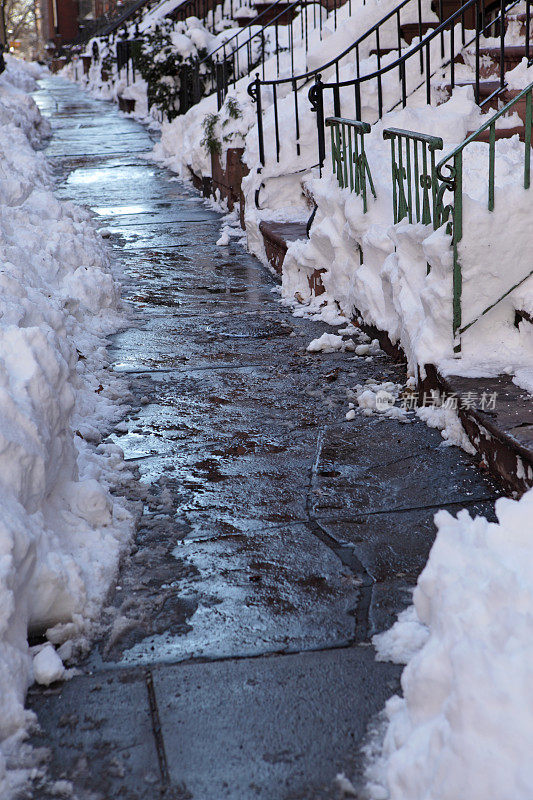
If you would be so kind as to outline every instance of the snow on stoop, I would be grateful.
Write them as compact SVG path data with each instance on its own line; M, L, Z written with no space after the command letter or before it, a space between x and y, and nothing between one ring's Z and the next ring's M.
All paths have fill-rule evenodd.
M520 495L533 486L533 413L530 394L514 383L512 375L500 375L493 377L465 377L453 375L443 375L434 367L426 365L427 376L420 384L420 400L431 396L431 391L437 391L450 408L456 408L459 418L470 441L481 458L480 467L487 470L502 482L508 491Z

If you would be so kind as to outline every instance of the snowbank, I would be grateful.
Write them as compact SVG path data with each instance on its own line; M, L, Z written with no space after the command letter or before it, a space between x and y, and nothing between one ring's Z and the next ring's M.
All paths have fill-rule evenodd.
M16 769L18 747L31 716L24 708L25 692L34 679L33 657L35 653L37 677L46 682L61 674L59 659L67 659L86 643L118 567L119 557L131 534L133 518L124 501L111 496L109 488L118 473L126 479L121 451L115 446L102 444L94 448L110 420L120 414L119 398L127 395L123 386L106 372L105 336L121 324L118 295L110 273L106 248L85 211L54 199L46 158L32 147L48 129L33 101L17 87L36 88L26 65L9 58L7 68L0 78L0 288L0 665L0 797L9 798L25 775ZM28 647L28 633L45 634L57 650Z
M369 770L371 796L377 800L456 800L463 797L469 800L529 800L533 795L533 763L530 752L530 741L533 728L533 585L530 567L533 556L533 489L517 501L502 498L496 502L497 524L480 517L473 519L463 509L456 518L442 510L434 517L439 532L414 594L414 607L403 613L390 631L374 638L381 659L407 664L402 676L403 698L393 697L386 706L387 726L380 759Z
M451 100L437 107L410 108L386 115L365 139L367 155L378 199L370 199L368 212L363 214L362 199L347 189L341 191L327 162L323 179L308 180L307 188L318 206L309 239L290 243L284 263L282 296L288 300L298 295L305 303L315 302L307 278L319 268L326 291L319 302L338 303L342 313L350 319L359 314L367 322L387 332L392 342L399 343L407 356L410 375L424 374L425 364L438 364L443 373L487 375L518 372L525 376L533 361L533 333L529 325L514 326L516 308L533 314L533 279L529 278L463 335L461 360L454 358L452 323L452 248L444 225L435 232L431 225L411 224L406 220L394 225L389 143L382 139L383 128L392 126L443 137L445 155L482 122L470 87L456 89ZM533 230L530 224L530 192L523 189L524 146L516 137L496 142L495 209L490 213L487 208L488 176L488 146L473 142L464 152L463 181L463 236L458 249L463 278L462 293L463 325L477 318L484 310L530 273L529 254L533 245ZM256 252L261 245L253 225L248 236Z

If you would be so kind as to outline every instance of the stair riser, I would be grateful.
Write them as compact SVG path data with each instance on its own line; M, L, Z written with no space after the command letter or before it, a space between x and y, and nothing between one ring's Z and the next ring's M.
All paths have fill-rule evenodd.
M480 78L490 78L495 76L499 76L500 68L499 59L491 56L491 63L480 67ZM521 61L521 57L507 54L504 54L504 72L508 72L514 69ZM533 47L532 52L533 54Z
M333 11L335 7L339 8L346 4L347 0L321 0L321 5L329 12Z
M522 125L520 128L502 129L496 129L496 136L496 141L507 138L510 138L514 135L518 134L520 140L524 142L525 135L524 128ZM476 141L488 143L490 135L488 129L481 134L477 137ZM467 135L469 135L473 132L469 131Z
M118 106L120 110L126 113L130 113L134 112L135 108L135 99L120 97L119 95L118 100Z
M273 24L284 25L289 25L294 18L296 12L295 8L289 8L285 10L272 4L263 3L254 5L258 15L261 15L260 24L264 26L268 26ZM274 19L276 20L274 24Z
M442 22L450 18L460 7L460 3L456 2L453 0L443 0L442 5L437 2L432 3L433 10ZM464 23L466 29L475 29L475 13L474 9L468 9L464 15ZM459 17L458 24L462 21Z
M456 0L442 0L441 4L438 0L433 0L431 5L432 9L437 15L442 22L448 19L457 11L461 8L461 3ZM465 12L464 17L465 27L471 30L475 30L475 9L471 8ZM494 6L494 0L485 0L484 6L487 11L491 6ZM458 23L462 20L459 18Z
M526 98L524 97L515 104L512 110L518 114L524 125L526 121ZM519 93L518 90L504 92L503 98L503 102L508 103Z
M486 463L489 471L498 477L508 491L517 493L521 495L532 486L530 475L533 468L533 463L520 459L512 448L504 441L500 440L489 432L476 419L471 417L466 412L460 412L459 415L464 428L471 442L475 442L475 447Z
M522 494L533 486L533 459L529 448L518 442L509 432L506 426L499 421L491 423L489 418L484 424L477 409L459 408L458 414L462 424L471 442L479 454L486 469L503 484L508 491ZM425 364L426 377L419 384L419 398L433 390L437 390L446 396L450 396L454 390L447 379L439 374L434 365Z
M422 22L421 26L419 27L418 23L409 23L401 26L401 32L402 38L407 44L411 44L414 38L418 38L420 34L420 28L421 30L422 36L426 35L429 31L433 30L438 26L438 22L432 23Z
M498 140L512 136L518 133L520 140L524 142L525 134L526 106L526 99L523 98L516 103L512 110L519 116L522 122L522 126L517 126L510 129L496 129L496 139ZM503 93L499 99L501 104L506 104L512 100L519 92L518 90L511 90ZM478 137L478 141L489 142L490 133L487 129ZM498 106L498 100L496 99L493 104L491 103L490 107ZM489 108L489 104L483 108Z
M322 274L327 270L323 269L315 269L311 276L308 277L308 281L309 287L314 296L319 296L325 292L325 288L322 282Z

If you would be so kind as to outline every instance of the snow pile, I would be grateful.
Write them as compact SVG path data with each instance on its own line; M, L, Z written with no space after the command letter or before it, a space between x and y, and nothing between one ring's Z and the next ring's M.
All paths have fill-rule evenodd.
M403 698L393 697L385 707L388 721L380 759L369 768L370 794L376 800L456 800L462 796L471 800L529 800L533 795L533 763L530 752L530 741L533 728L533 582L531 578L533 495L532 489L518 501L500 498L496 503L497 524L480 517L472 519L464 509L455 518L443 510L434 517L439 531L428 561L414 592L414 609L401 615L391 631L373 638L382 659L407 664L402 676Z
M120 555L131 534L133 518L124 502L110 495L109 487L116 484L114 473L126 477L121 452L115 445L100 444L96 450L88 442L96 443L112 418L120 413L119 398L127 394L122 385L106 373L105 337L120 324L118 295L110 274L106 250L87 213L71 204L58 202L50 190L49 171L43 155L30 146L46 128L33 101L14 86L22 83L25 66L9 59L8 68L0 77L0 288L0 609L0 797L7 798L14 794L22 774L16 771L16 753L31 715L23 709L26 690L35 677L46 684L62 674L61 660L70 658L86 642L116 571ZM32 652L27 641L28 634L46 634L50 644Z
M418 417L424 421L428 426L440 430L445 445L456 445L472 455L476 454L476 450L470 441L463 427L456 410L445 403L444 404L417 408L416 412Z
M343 340L342 336L325 332L319 337L310 342L306 349L307 351L316 353L320 352L329 353L339 351L343 352L348 351L354 351L355 345L352 339Z
M25 92L30 92L34 90L35 86L35 81L50 74L47 67L36 62L29 62L23 61L5 52L4 57L8 79L10 85ZM27 107L30 107L32 103L26 102Z
M355 411L356 405L366 417L377 413L404 422L410 421L407 416L407 411L412 409L404 403L397 406L397 402L402 399L403 385L391 381L379 382L374 379L369 379L363 384L357 384L346 394L353 401L349 403L349 410L346 415L347 420L355 419Z
M33 662L33 670L35 682L42 685L48 686L52 683L62 679L65 675L65 669L62 660L52 645L47 644L34 655Z
M33 64L28 64L7 54L4 56L6 68L0 81L0 127L5 128L4 135L14 137L19 136L21 130L24 136L21 140L28 139L32 145L37 146L43 137L49 134L50 127L47 121L42 118L34 102L26 93L36 88L35 79L46 73L46 68ZM5 158L12 158L16 157L19 170L24 169L26 174L31 172L32 166L31 159L27 165L19 164L23 153L18 154L18 147L6 148ZM17 128L16 132L12 130L13 126Z
M297 295L305 303L315 304L308 279L317 269L322 271L321 278L326 291L319 299L338 303L342 313L351 319L358 314L367 322L386 332L393 343L399 343L407 356L410 375L424 374L426 363L439 364L443 373L488 375L522 370L522 386L530 386L533 330L525 323L515 328L515 308L533 314L533 279L525 281L462 336L462 360L454 358L452 328L452 251L445 225L434 232L432 225L412 224L405 220L393 226L390 145L382 139L383 128L392 126L443 137L445 154L462 141L482 121L470 87L458 88L448 102L435 108L405 109L386 116L366 138L366 151L377 195L363 214L362 199L347 189L341 190L326 165L326 178L308 180L307 189L319 206L308 239L290 243L283 268L283 298L290 299ZM496 142L495 211L487 211L487 145L472 142L464 151L463 180L463 237L458 249L462 272L462 322L466 325L530 273L528 254L533 246L533 230L529 222L530 193L523 188L524 145L516 137Z

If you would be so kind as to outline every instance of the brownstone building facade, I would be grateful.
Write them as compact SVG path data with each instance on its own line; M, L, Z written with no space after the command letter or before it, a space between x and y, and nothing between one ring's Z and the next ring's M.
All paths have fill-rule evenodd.
M43 36L45 43L53 43L57 47L68 43L77 38L79 30L79 9L78 0L41 0L42 28Z

